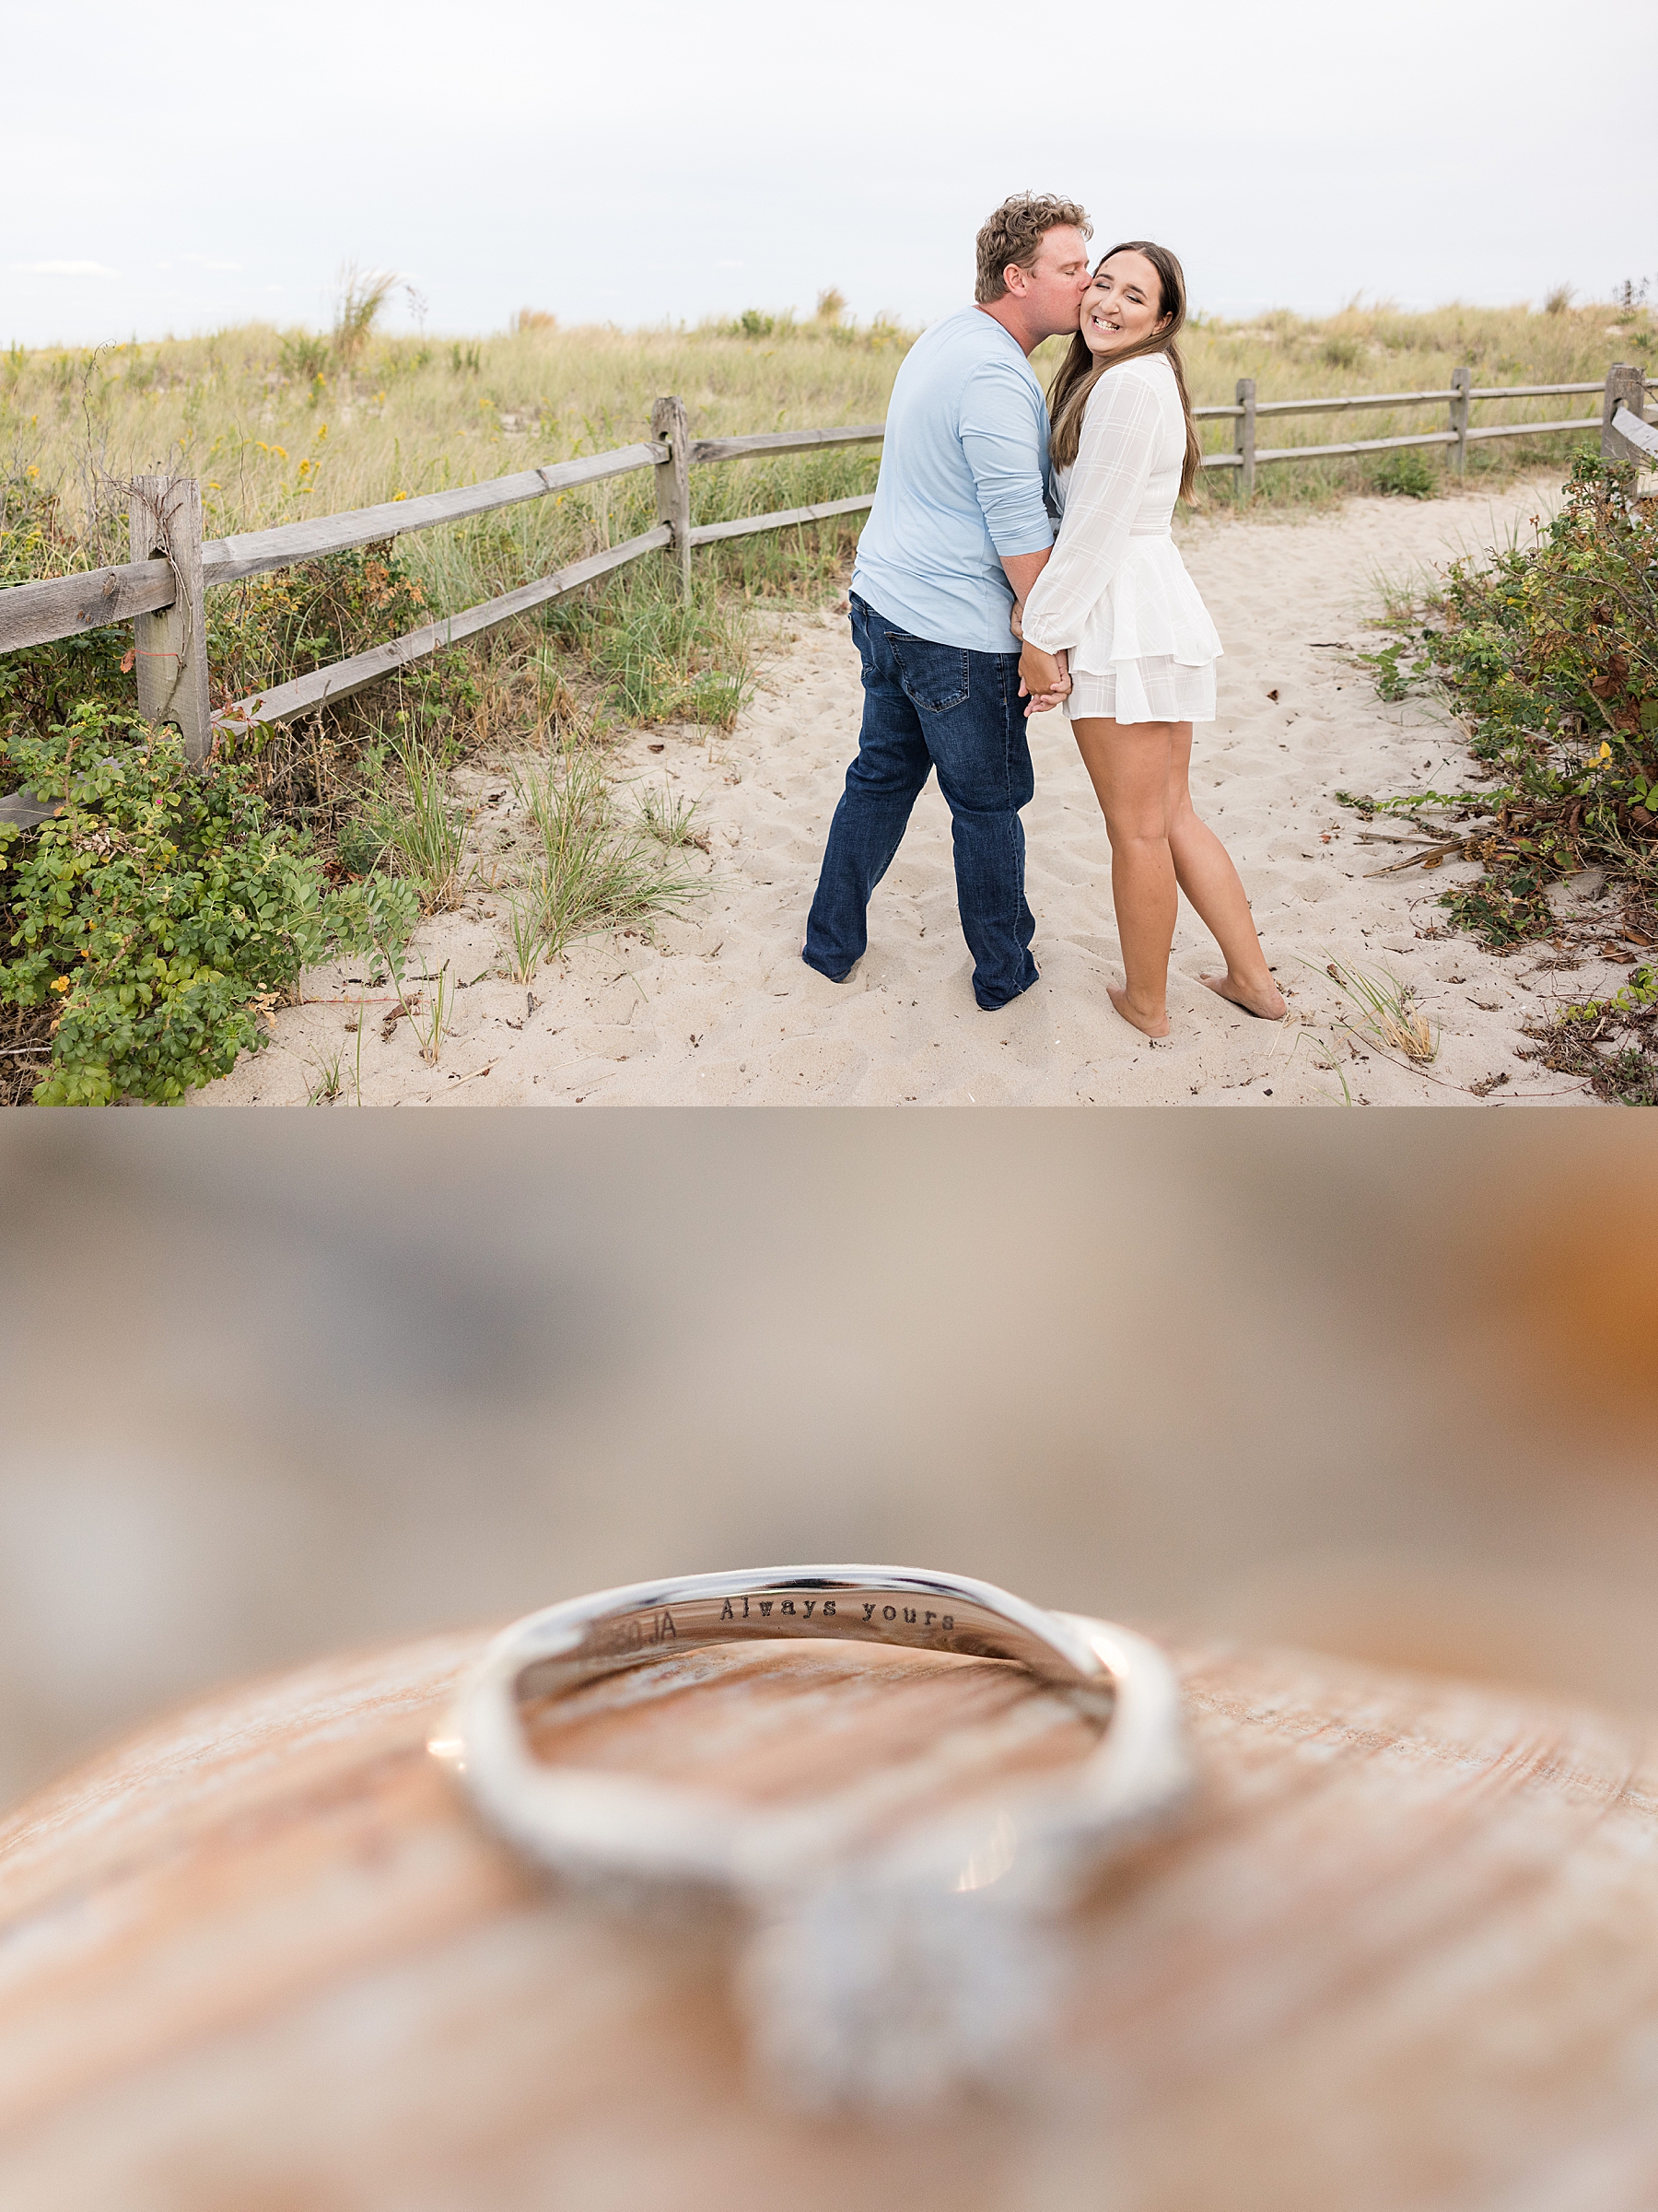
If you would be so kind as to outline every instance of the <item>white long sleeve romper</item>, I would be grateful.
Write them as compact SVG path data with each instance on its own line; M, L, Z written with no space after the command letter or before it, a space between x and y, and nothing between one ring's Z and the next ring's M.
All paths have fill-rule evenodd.
M1172 539L1171 527L1185 449L1185 419L1172 366L1163 355L1139 356L1104 372L1088 398L1075 464L1055 472L1052 486L1063 518L1054 552L1027 597L1022 620L1024 638L1050 653L1067 649L1074 687L1064 704L1069 719L1111 718L1122 722L1212 720L1216 715L1215 663L1224 649Z

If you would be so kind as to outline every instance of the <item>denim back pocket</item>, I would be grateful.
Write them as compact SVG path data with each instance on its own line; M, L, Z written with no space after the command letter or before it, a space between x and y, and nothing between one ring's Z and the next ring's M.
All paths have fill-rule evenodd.
M962 705L970 696L969 651L890 631L884 633L897 664L901 685L914 706L920 711L941 712Z

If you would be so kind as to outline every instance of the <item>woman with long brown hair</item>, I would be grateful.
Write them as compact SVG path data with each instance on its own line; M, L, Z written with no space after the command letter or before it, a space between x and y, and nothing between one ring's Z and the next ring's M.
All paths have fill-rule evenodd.
M1183 890L1225 954L1226 972L1200 978L1217 993L1265 1019L1281 1019L1287 1010L1263 954L1242 884L1223 845L1194 813L1187 781L1195 722L1213 720L1220 639L1169 533L1176 498L1190 497L1201 460L1176 340L1186 316L1185 278L1174 254L1149 241L1129 241L1105 255L1082 299L1080 329L1050 387L1052 484L1063 515L1057 544L1021 611L1022 681L1037 712L1061 699L1104 815L1112 853L1112 886L1127 982L1109 995L1122 1017L1150 1037L1169 1034L1165 988L1179 894Z

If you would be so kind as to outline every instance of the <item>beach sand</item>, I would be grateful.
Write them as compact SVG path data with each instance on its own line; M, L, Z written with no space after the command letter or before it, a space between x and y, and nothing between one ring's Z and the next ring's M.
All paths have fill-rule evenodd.
M1105 994L1120 974L1104 827L1063 717L1033 724L1037 794L1024 816L1040 982L1006 1010L980 1012L955 912L948 810L930 783L871 909L869 954L840 987L806 969L798 954L828 823L856 741L862 694L844 614L812 613L777 625L753 700L730 734L662 730L632 735L607 756L615 777L695 800L710 851L686 853L706 893L686 918L580 941L524 987L508 974L505 884L520 835L506 767L463 768L456 786L476 813L477 884L463 908L424 923L409 954L410 991L448 965L455 1012L435 1068L361 961L308 974L304 1003L274 1013L273 1040L193 1103L299 1105L336 1074L342 1104L1168 1105L1510 1104L1584 1099L1585 1087L1521 1059L1524 1022L1622 979L1593 961L1568 975L1538 965L1547 945L1500 959L1446 927L1438 894L1472 866L1377 874L1402 849L1372 838L1406 825L1360 818L1333 794L1465 788L1470 763L1457 730L1428 703L1383 704L1357 654L1375 649L1380 576L1405 582L1460 552L1505 541L1552 509L1558 479L1547 476L1488 496L1359 499L1310 521L1200 519L1181 528L1182 551L1224 638L1217 721L1196 731L1193 793L1236 860L1291 1015L1283 1025L1255 1022L1198 984L1216 961L1211 941L1183 901L1171 976L1172 1036L1153 1045L1121 1021ZM1441 1040L1436 1059L1420 1070L1341 1030L1348 1002L1325 972L1332 960L1409 982Z

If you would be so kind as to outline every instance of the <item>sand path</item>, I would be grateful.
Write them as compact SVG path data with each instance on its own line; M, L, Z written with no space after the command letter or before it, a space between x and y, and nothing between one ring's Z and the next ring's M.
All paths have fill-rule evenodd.
M1292 1016L1282 1027L1252 1021L1199 986L1214 948L1184 902L1170 982L1173 1035L1153 1046L1116 1017L1104 987L1120 977L1104 829L1065 721L1050 715L1033 725L1037 793L1025 816L1040 982L1007 1010L978 1012L955 912L947 808L931 783L872 909L870 954L839 988L806 969L797 955L826 829L855 742L862 694L844 616L807 614L778 632L752 705L728 737L660 731L632 737L611 756L616 774L695 799L710 854L690 853L707 895L687 919L580 942L526 987L505 980L506 907L498 892L476 890L464 908L422 926L408 965L416 975L448 969L463 987L436 1069L426 1064L406 1020L382 1038L384 1007L369 1004L359 1051L353 1023L363 964L309 975L306 1004L277 1013L273 1044L198 1097L200 1104L303 1104L336 1063L343 1101L381 1104L1503 1104L1582 1098L1583 1088L1519 1059L1523 1021L1617 978L1588 966L1566 977L1538 967L1536 953L1499 960L1465 937L1442 937L1437 898L1454 872L1375 875L1397 849L1363 839L1364 824L1333 792L1459 787L1467 763L1455 731L1427 704L1384 705L1354 654L1373 648L1378 572L1400 579L1526 525L1553 500L1552 479L1487 497L1357 500L1314 521L1199 521L1182 531L1183 552L1226 641L1217 723L1198 731L1192 778L1198 805L1236 859ZM1342 999L1324 971L1331 957L1410 981L1442 1039L1436 1061L1420 1071L1341 1036ZM479 808L476 839L485 878L516 837L507 776L475 769L458 779Z

